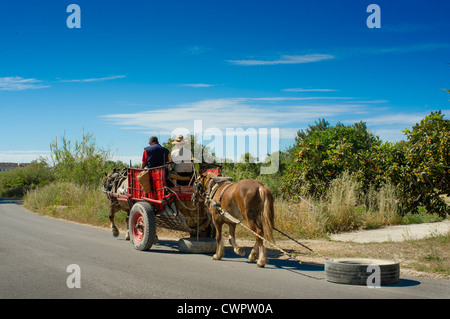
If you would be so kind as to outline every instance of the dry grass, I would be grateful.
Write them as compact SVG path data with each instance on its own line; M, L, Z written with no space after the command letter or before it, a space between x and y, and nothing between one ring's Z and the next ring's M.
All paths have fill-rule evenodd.
M24 207L39 214L72 221L99 226L109 226L109 203L105 195L100 188L93 189L89 187L76 185L68 182L56 182L29 192L24 198ZM125 225L125 212L116 214L116 219L119 225Z
M377 191L372 190L365 195L361 195L356 182L350 175L346 174L333 181L326 195L319 200L305 198L299 203L294 203L277 198L275 205L276 217L275 224L277 228L295 238L326 238L329 234L361 229L374 229L390 225L401 224L401 217L397 211L397 201L394 188L389 184ZM248 231L240 230L237 235L246 237L251 235Z

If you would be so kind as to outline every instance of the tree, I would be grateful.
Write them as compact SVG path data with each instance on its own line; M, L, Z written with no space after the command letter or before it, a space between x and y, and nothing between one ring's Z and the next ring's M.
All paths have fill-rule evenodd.
M74 144L64 135L58 143L58 139L51 143L50 147L51 153L51 158L46 160L48 166L52 166L57 180L67 182L73 182L79 185L85 185L95 187L99 186L104 174L104 166L110 156L110 152L101 148L96 145L93 133L83 134L81 141L76 140Z
M403 132L407 135L407 140L403 147L403 158L398 157L391 168L392 175L390 178L400 191L402 202L404 212L417 212L419 206L424 205L428 212L438 214L443 217L447 215L450 211L448 206L440 196L445 194L450 195L450 120L444 119L444 115L440 111L436 112L432 112L417 124L410 130L406 129Z
M323 195L331 181L345 171L352 173L356 173L364 169L364 163L368 162L372 157L373 147L381 147L381 141L373 133L369 131L365 123L361 122L348 126L338 122L336 126L332 126L325 120L321 119L305 131L299 131L297 134L296 143L289 151L293 160L288 169L288 174L283 178L284 183L282 192L289 197L294 197L299 193L306 193L310 195L317 196ZM361 174L367 178L368 174Z

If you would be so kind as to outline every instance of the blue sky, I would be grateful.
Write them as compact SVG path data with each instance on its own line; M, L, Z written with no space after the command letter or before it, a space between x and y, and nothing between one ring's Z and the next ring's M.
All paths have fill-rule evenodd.
M51 142L66 132L68 139L80 139L83 131L94 133L98 145L111 151L125 161L138 161L150 135L158 135L162 141L168 139L176 127L193 131L194 120L202 120L203 129L216 128L225 132L225 128L280 128L280 149L292 145L295 132L323 117L333 124L339 121L349 125L362 120L385 141L397 141L403 138L402 129L409 128L432 111L442 109L448 119L450 112L450 96L440 88L450 88L450 22L448 15L450 4L447 0L413 1L390 0L253 1L107 1L57 0L25 1L1 1L0 11L0 161L27 162L48 151ZM78 4L81 9L81 28L67 28L67 5ZM381 28L368 28L366 21L370 13L365 11L370 3L378 4L381 10Z

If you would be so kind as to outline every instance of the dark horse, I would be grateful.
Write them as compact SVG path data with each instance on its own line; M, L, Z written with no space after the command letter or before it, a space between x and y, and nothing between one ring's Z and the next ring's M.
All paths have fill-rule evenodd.
M274 222L274 198L269 188L265 186L260 182L255 180L243 180L236 183L232 183L229 178L219 177L212 173L208 172L199 176L195 183L193 198L194 203L205 203L209 208L216 230L217 249L213 259L220 260L224 254L224 245L222 239L222 227L225 222L229 227L229 242L234 248L234 252L241 256L245 255L244 250L236 244L235 235L236 219L240 221L245 219L249 228L270 242L274 242L273 236ZM249 256L248 261L253 263L258 256L257 266L264 267L268 260L263 240L255 235L256 243ZM221 214L220 212L209 199L211 199L224 210L234 217L234 221Z
M130 210L128 202L124 201L120 201L114 196L111 194L126 194L128 187L128 182L126 173L126 169L121 171L117 169L114 169L108 174L105 173L105 177L103 181L103 187L106 194L109 200L110 209L109 218L111 222L111 228L114 237L118 237L120 232L116 226L114 220L115 215L117 211L122 210L127 213L126 221L127 225L127 231L125 239L130 241L130 237L128 229Z

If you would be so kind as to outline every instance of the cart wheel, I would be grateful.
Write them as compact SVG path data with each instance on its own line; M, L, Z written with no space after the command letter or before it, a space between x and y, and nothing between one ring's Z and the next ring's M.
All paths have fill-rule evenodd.
M146 202L139 202L134 204L131 210L130 215L129 229L130 237L132 243L136 249L142 251L149 250L153 244L156 234L156 224L154 210L150 204Z

